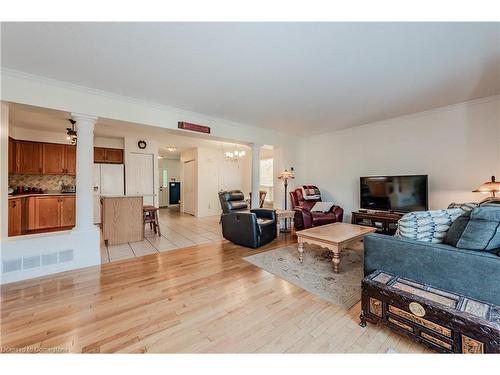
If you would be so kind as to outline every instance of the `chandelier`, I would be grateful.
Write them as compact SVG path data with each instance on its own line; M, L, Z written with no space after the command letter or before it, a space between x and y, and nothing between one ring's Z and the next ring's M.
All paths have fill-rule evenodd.
M67 140L71 141L72 146L73 145L76 145L77 139L77 133L75 129L74 128L76 121L72 119L67 120L71 123L71 128L66 128L67 132Z
M233 151L229 151L224 153L225 160L226 159L232 161L236 161L245 156L246 154L246 152L244 151L240 151L237 150Z

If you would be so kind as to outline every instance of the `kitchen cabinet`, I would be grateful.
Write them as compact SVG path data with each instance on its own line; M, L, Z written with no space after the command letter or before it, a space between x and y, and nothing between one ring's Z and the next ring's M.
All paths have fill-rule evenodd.
M42 146L42 166L43 174L58 174L56 175L64 174L65 170L65 164L64 166L65 156L65 145L59 144L44 143Z
M13 199L9 199L8 204L8 236L16 236L22 234L22 202L21 198L17 198Z
M60 203L60 196L47 196L45 197L35 197L31 198L34 202L34 223L33 228L28 228L37 230L44 229L60 227L61 226Z
M94 147L94 163L105 163L105 150L104 148Z
M76 146L60 144L43 143L42 148L42 158L43 174L52 174L61 175L63 174L76 175Z
M8 144L8 173L13 175L16 171L16 141L13 139L9 137Z
M9 174L36 174L59 175L76 175L76 146L72 145L34 142L30 141L20 141L9 138Z
M15 167L16 173L25 174L41 174L43 169L42 168L42 144L37 142L23 141L15 141L16 147L15 153L16 161L16 165Z
M65 197L61 197L61 221L60 226L63 227L74 226L76 217L76 200L75 196L67 196Z
M104 148L100 147L94 147L94 163L102 163L123 164L123 150L121 149Z
M28 231L39 230L56 229L61 228L75 226L76 206L75 196L70 196L52 195L50 196L38 196L30 197L28 201Z
M65 148L65 174L72 175L76 175L76 146L70 145L66 145Z

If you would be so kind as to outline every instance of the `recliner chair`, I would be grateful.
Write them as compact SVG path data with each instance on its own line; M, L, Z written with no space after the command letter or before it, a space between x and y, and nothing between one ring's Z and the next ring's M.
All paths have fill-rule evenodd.
M296 190L289 192L292 204L292 209L295 210L294 221L295 230L301 230L323 225L338 222L342 222L343 218L343 209L340 207L335 205L327 212L310 212L316 202L321 202L321 196L317 199L310 199L308 200L304 199L303 193L301 188L297 188ZM315 189L319 191L316 186L310 185L304 185L308 188Z
M244 196L242 192L238 190L219 192L219 198L223 212L221 217L222 225L223 237L232 242L239 245L252 248L256 248L264 245L275 239L277 235L277 229L276 214L274 210L264 209L256 209L248 210L248 205L244 200Z

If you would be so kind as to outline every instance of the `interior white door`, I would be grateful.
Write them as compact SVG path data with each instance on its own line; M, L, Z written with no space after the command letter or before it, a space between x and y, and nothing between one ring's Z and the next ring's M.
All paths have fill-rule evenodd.
M169 189L168 180L168 173L167 168L163 166L159 168L159 185L160 183L159 190L159 205L160 207L164 207L168 206L169 199L168 196Z
M196 181L196 161L189 161L184 163L184 175L183 188L184 196L181 197L182 203L183 201L184 212L195 216L195 208L196 196L195 198L196 191L195 187Z
M128 178L127 193L129 195L143 195L144 199L143 198L144 205L154 205L154 198L155 194L154 189L154 155L152 154L131 153L128 160L129 166L127 170L130 175Z

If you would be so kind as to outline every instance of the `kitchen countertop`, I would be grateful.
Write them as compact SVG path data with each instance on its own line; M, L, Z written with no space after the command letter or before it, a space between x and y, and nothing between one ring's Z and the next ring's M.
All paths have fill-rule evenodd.
M74 196L77 194L73 193L60 193L62 192L56 193L53 192L49 193L23 193L8 195L8 199L23 198L37 196Z
M145 196L143 195L123 195L117 194L119 195L108 194L104 194L99 196L102 198L142 198Z

